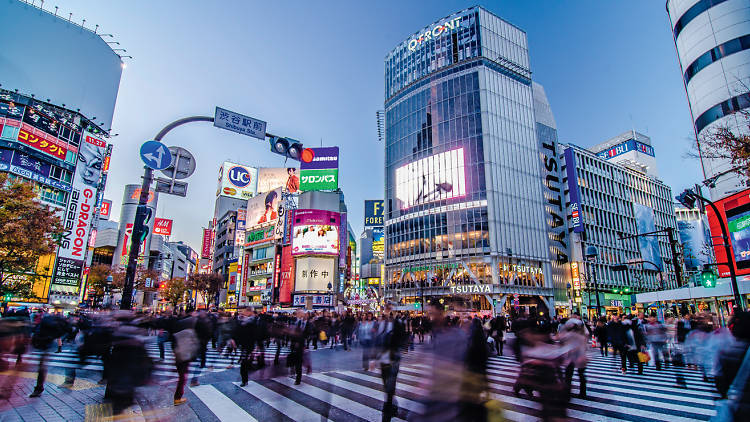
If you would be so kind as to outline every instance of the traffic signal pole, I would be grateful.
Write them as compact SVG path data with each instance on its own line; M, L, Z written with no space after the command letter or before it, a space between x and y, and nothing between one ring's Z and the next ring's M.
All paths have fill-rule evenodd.
M146 217L146 206L148 202L150 187L153 181L153 169L144 165L144 172L140 195L131 238L131 244L123 289L120 309L125 310L130 310L132 306L134 283L139 252L144 235L143 224ZM192 116L186 118L180 119L173 122L164 127L156 136L153 140L160 142L165 135L174 128L187 123L203 121L208 122L213 122L215 117L203 116Z

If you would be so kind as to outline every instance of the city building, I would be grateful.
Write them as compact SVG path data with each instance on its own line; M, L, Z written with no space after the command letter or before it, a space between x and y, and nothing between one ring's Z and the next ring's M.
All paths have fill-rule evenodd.
M649 137L633 130L631 130L590 148L589 149L600 157L608 161L632 168L640 172L658 178L659 176L654 151Z
M734 112L750 109L750 0L668 0L666 4L688 101L698 140L711 134L716 128L724 126L741 133L747 133L748 124L744 117ZM714 201L744 189L744 185L736 174L729 172L733 165L727 160L700 156L705 180L719 176L711 186L710 195Z
M57 307L74 307L83 297L82 281L91 263L96 234L96 218L106 184L106 174L112 147L107 142L119 86L123 63L120 56L94 31L27 2L11 1L0 4L0 35L4 39L17 39L19 34L26 34L20 41L4 43L2 59L0 64L0 171L35 184L41 202L59 210L67 230L55 255L41 257L39 280L33 287L36 298L12 298L19 302L48 303ZM73 230L80 217L89 222L85 227ZM50 40L56 40L55 54L50 54Z
M679 257L679 236L671 188L658 179L648 174L645 163L627 162L617 164L601 155L601 148L585 149L572 144L558 146L560 160L563 164L561 179L565 181L563 189L567 190L567 226L571 232L568 251L572 278L568 288L568 297L572 308L590 316L595 314L597 305L602 313L629 313L632 309L631 295L636 293L677 288L686 283ZM588 246L594 246L598 253L594 258L587 256ZM656 235L640 236L649 233ZM570 173L567 166L572 166Z
M498 310L554 313L554 290L551 280L553 258L548 243L550 229L545 219L542 163L535 158L542 154L536 134L534 103L526 33L481 7L472 7L446 17L417 31L393 49L385 58L385 232L386 242L384 299L394 303L401 309L420 309L417 303L435 299L449 309Z

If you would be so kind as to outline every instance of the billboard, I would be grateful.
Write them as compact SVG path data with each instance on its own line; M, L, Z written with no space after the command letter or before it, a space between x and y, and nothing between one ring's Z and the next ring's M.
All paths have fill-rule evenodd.
M385 241L384 230L383 226L378 228L373 228L372 233L373 238L372 241L372 252L373 256L377 258L381 261L384 259L384 249Z
M141 191L141 185L130 184L125 186L120 216L119 231L118 237L124 241L119 243L115 251L115 257L120 257L119 260L115 259L112 265L119 266L127 265L130 246L133 223L134 223ZM155 220L156 208L158 197L153 190L149 190L147 200L147 207L148 211L146 223L148 231L145 241L141 247L141 255L145 251L150 249L151 233L152 235ZM139 263L144 261L140 258Z
M269 223L276 224L279 217L279 206L281 202L281 187L257 196L248 200L246 211L246 226L249 228L257 225Z
M211 254L211 247L212 239L211 241L212 233L212 229L203 229L202 245L201 252L201 258L210 258Z
M710 239L706 229L707 228L702 219L693 219L689 220L677 220L680 241L683 246L683 253L685 266L687 271L700 271L702 265L711 262L710 258L711 252L709 251Z
M641 257L645 261L649 261L657 265L647 263L643 265L643 269L649 269L655 271L661 271L662 267L661 256L658 241L658 237L654 236L639 236L638 241ZM653 209L641 204L633 203L634 213L637 224L637 233L642 234L656 231L655 222L655 218Z
M291 168L259 168L258 173L257 192L260 193L268 192L277 188L282 188L283 191L291 193L295 193L299 191L300 186L299 171L297 168L289 167Z
M68 192L72 190L71 185L49 177L52 166L48 163L40 160L30 155L20 151L15 151L7 149L0 149L0 170L6 171L43 184Z
M569 147L564 150L564 155L566 166L566 174L570 200L570 224L575 233L579 233L584 232L585 229L583 223L581 205L581 197L576 170L576 163L573 148Z
M300 191L317 191L334 190L338 189L338 169L322 169L318 170L301 170L300 185Z
M335 259L331 258L313 257L304 257L302 258L297 258L295 264L295 292L306 291L328 291L329 282L333 287L335 278Z
M325 169L338 169L339 151L339 147L317 147L305 149L301 159L300 170Z
M153 234L165 235L167 236L171 235L173 220L169 219L160 218L156 218L155 220Z
M364 213L365 213L364 226L365 228L370 227L382 227L384 224L384 200L365 200Z
M97 123L104 129L110 129L122 71L122 60L102 38L91 30L83 30L78 23L71 22L59 15L55 16L50 12L41 12L38 8L22 2L4 2L0 14L0 39L9 40L22 38L22 42L4 42L0 70L3 87L24 92L42 94L54 104L68 104L75 108L80 108L80 113L97 119Z
M748 189L714 202L721 216L725 220L732 248L732 259L735 265L736 275L746 275L750 273L750 228L750 189ZM719 222L712 209L707 207L707 211L711 236L715 239L713 243L715 258L718 263L727 262L727 256L720 240L722 234ZM718 265L719 277L726 277L730 275L729 268L725 265Z
M464 168L465 164L463 147L430 156L407 164L395 170L396 190L396 198L400 209L404 210L417 205L425 204L441 200L446 200L465 196L467 191Z
M287 303L291 302L291 294L294 289L294 259L292 255L292 250L291 246L283 246L282 251L280 266L279 302L283 303Z
M347 236L348 232L347 227L347 214L347 212L340 213L340 219L339 242L339 268L346 268L347 246Z
M64 271L55 271L55 275L60 275L61 282L68 280L71 273L77 271L80 276L87 250L87 244L95 209L99 181L101 174L101 167L106 149L106 142L84 131L82 138L69 202L64 220L65 230L58 252L58 266L64 267ZM71 285L69 281L65 281L65 285ZM54 276L53 283L58 284Z
M109 220L110 214L111 216L111 211L112 201L110 200L103 200L100 209L100 219L105 220Z
M245 237L246 223L246 209L241 208L237 210L235 226L235 237L234 242L235 246L242 245Z
M339 241L340 217L339 213L319 210L295 210L292 232L292 255L312 254L339 255Z
M242 199L250 199L255 195L256 191L258 170L255 168L229 162L224 162L219 170L219 176L216 196L223 196Z
M263 227L249 228L246 232L244 246L252 246L264 243L274 239L275 227L274 225L267 225Z

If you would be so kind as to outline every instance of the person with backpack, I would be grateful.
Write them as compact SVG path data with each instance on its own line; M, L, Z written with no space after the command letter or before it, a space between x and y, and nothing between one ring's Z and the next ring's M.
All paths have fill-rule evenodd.
M57 340L70 331L66 320L60 314L38 314L38 320L32 335L31 342L33 347L42 353L39 359L38 373L36 386L29 397L32 398L39 397L44 390L44 384L47 374L46 361L49 353L53 345L57 346Z
M174 405L177 406L186 403L188 400L183 397L185 384L186 384L190 362L196 359L198 355L200 346L199 339L195 329L196 323L196 318L192 317L186 317L175 321L174 328L175 331L172 336L173 342L173 349L175 357L175 363L178 374L178 381L174 396Z

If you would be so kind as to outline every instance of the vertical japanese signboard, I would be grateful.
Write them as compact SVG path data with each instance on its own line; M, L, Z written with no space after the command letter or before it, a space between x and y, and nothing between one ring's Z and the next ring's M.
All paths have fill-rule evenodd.
M584 228L581 211L581 198L576 171L576 163L573 148L565 148L564 155L566 166L566 173L570 199L570 220L574 233L580 233L584 232Z
M211 246L212 240L211 242L212 229L203 229L202 245L201 252L201 258L210 258L211 254Z
M78 286L86 255L88 239L94 214L101 171L106 149L106 142L85 131L82 137L74 179L70 198L64 219L65 230L58 253L56 268L53 276L52 283L71 287Z

